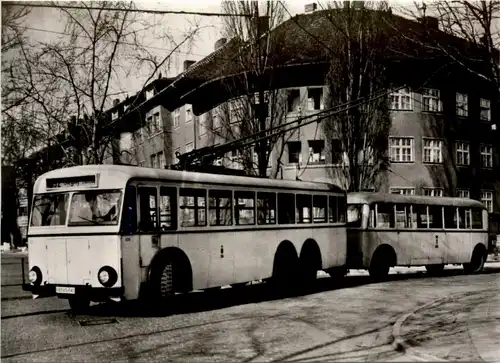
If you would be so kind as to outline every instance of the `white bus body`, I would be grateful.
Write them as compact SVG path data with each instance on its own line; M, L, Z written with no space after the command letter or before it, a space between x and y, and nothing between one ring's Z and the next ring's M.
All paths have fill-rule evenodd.
M425 265L429 272L438 272L447 264L464 264L464 268L471 272L481 271L487 256L488 238L488 213L481 202L470 199L443 197L409 196L393 194L359 192L348 194L348 267L352 269L368 269L374 277L384 277L392 266L420 266Z
M315 274L319 270L333 271L344 268L347 260L345 217L346 194L339 188L330 184L266 179L111 165L90 165L55 170L42 175L35 183L28 238L29 250L30 283L23 286L36 296L57 296L69 299L74 309L93 301L111 299L137 299L143 292L162 298L174 293L238 284L274 277L288 279Z

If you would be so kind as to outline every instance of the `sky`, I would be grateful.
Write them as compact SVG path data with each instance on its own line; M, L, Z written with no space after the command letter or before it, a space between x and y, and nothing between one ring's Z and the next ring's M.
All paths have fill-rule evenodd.
M162 69L162 76L175 77L183 71L183 61L188 60L197 61L205 57L214 50L214 43L221 37L222 21L220 17L191 15L178 15L170 14L162 16L161 26L154 31L164 31L174 35L176 41L180 42L185 36L186 32L194 22L198 22L202 28L191 47L185 47L173 58L169 67ZM65 37L65 35L53 33L65 33L64 24L57 9L43 8L33 8L26 22L27 29L26 34L33 43L40 41L45 42ZM134 2L138 9L175 10L201 12L210 12L214 13L221 12L221 4L219 0L166 0L160 1L143 0ZM128 92L132 95L142 88L146 75L131 75L116 81L120 84L114 85L116 90ZM144 41L151 51L161 57L172 48L172 44L167 44L153 35L146 35ZM304 12L304 6L314 1L309 0L289 0L284 2L290 14L295 15ZM412 6L413 1L393 1L389 2L396 8ZM144 14L145 19L156 22L160 19L160 15Z

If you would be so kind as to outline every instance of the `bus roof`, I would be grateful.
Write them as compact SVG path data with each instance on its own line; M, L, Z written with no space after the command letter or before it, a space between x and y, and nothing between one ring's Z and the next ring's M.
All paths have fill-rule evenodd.
M445 197L417 196L387 193L369 192L354 192L349 194L348 192L347 199L348 204L359 204L386 203L416 204L437 205L445 205L461 207L473 207L485 209L484 204L479 201L465 198Z
M194 172L139 167L135 166L113 165L88 165L63 168L50 171L40 176L36 181L34 187L34 193L41 193L48 192L46 180L51 180L76 177L83 177L93 175L98 175L99 189L119 189L124 188L129 180L134 179L142 179L165 180L183 182L203 183L225 185L250 186L267 188L298 189L314 191L325 191L337 193L345 193L340 187L334 184L302 181L270 179L264 178L235 176ZM91 188L82 187L78 189L95 189L95 187Z

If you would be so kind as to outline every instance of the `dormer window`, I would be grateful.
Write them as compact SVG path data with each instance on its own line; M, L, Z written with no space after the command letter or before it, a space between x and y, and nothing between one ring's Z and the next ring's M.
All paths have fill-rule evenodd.
M148 100L152 98L154 96L155 92L154 88L152 89L146 90L146 100Z

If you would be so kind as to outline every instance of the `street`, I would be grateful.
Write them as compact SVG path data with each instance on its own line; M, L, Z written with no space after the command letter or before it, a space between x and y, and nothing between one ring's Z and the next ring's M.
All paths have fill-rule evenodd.
M383 283L370 283L365 272L355 272L339 285L327 278L320 278L309 294L274 300L263 292L262 285L251 286L237 293L231 288L209 293L192 293L180 301L174 313L157 314L138 308L137 303L94 305L86 316L72 316L66 301L52 298L34 300L21 289L21 255L4 252L2 256L2 360L6 362L31 361L147 361L155 360L196 361L238 361L253 362L283 360L290 361L349 361L500 360L499 348L487 342L500 341L495 323L500 315L500 263L489 263L481 275L464 275L461 269L450 267L439 277L428 277L418 269L397 268L392 271L390 280ZM394 344L395 340L403 342L404 349Z

